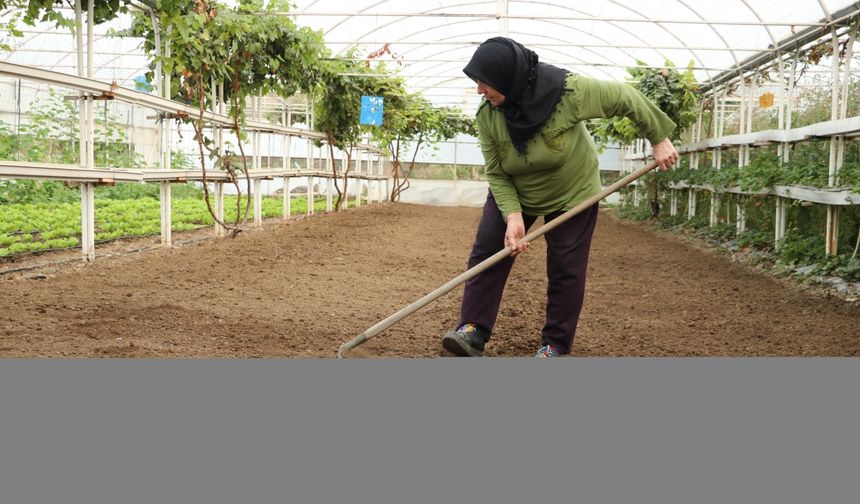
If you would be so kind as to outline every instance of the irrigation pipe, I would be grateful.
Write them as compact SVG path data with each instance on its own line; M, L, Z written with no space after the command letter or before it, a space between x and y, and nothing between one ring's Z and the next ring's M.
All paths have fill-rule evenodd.
M337 353L337 358L342 358L344 353L360 345L448 292L509 256L512 250L512 246L508 246L421 298L372 326L354 338L341 345ZM651 161L643 167L631 173L607 187L599 193L591 197L547 223L527 234L519 243L532 241L541 236L615 192L631 183L657 167L656 161Z

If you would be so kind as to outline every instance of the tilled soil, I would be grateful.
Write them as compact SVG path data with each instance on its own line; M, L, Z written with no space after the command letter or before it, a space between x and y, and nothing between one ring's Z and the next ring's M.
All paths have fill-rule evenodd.
M94 264L70 263L0 277L0 357L333 357L342 343L463 272L481 209L432 207L404 204L384 204L283 222L275 221L231 239L207 240L172 248L98 258ZM855 356L860 354L860 305L799 289L666 234L645 230L601 212L593 243L585 303L574 345L573 356ZM529 356L536 350L545 313L545 245L541 238L518 259L509 281L495 333L486 350L488 356ZM448 355L439 345L441 334L456 323L462 287L458 288L347 354L356 357L431 357Z

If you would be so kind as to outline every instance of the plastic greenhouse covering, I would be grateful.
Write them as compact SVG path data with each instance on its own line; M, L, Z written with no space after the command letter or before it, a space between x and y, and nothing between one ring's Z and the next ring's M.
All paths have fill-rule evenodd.
M478 101L471 82L460 71L478 44L490 36L506 35L537 51L543 61L600 78L623 79L627 75L624 69L639 62L660 67L668 61L680 66L691 65L699 82L707 83L736 73L752 60L794 50L799 36L825 34L831 25L856 17L860 3L835 0L725 0L720 2L691 0L492 1L450 1L412 2L400 0L379 1L299 0L289 12L300 25L322 30L328 46L338 55L350 47L359 46L359 54L380 55L406 78L411 89L420 92L437 104L462 105L469 111ZM148 62L139 47L139 39L110 37L110 33L129 27L130 17L126 15L95 27L95 78L133 87L133 80L145 72ZM24 37L9 40L13 50L0 54L0 60L75 74L75 41L72 35L47 24L39 27L23 27Z

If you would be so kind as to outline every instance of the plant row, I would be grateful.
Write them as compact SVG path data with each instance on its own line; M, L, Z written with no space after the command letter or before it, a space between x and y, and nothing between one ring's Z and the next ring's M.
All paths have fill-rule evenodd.
M80 203L43 203L6 204L0 217L0 257L31 252L79 247L81 231ZM130 199L96 199L95 205L96 241L107 241L122 238L156 235L160 233L160 202L153 198ZM213 220L207 209L205 201L197 197L173 198L172 205L172 231L187 231L213 225ZM279 217L283 215L283 201L281 197L263 197L262 202L262 217ZM291 202L291 211L295 216L307 213L307 199L303 197L294 197ZM235 219L237 213L235 196L225 196L225 217ZM318 196L314 203L314 211L325 211L327 199Z
M657 218L652 217L652 208L646 198L641 198L639 205L634 205L630 192L635 190L644 193L644 187L626 189L629 197L625 198L618 211L622 217L639 221L649 220L662 228L691 233L724 249L754 254L757 260L791 271L804 267L806 273L838 276L848 281L860 281L860 206L843 207L840 214L839 231L840 254L832 256L826 254L825 239L826 206L792 200L787 203L786 233L778 244L775 240L775 201L773 197L730 194L718 194L717 225L710 226L711 200L709 191L699 191L695 214L689 217L686 197L678 197L678 213L670 216L668 192L659 197L660 210ZM746 230L741 233L736 232L737 206L741 207L745 216Z

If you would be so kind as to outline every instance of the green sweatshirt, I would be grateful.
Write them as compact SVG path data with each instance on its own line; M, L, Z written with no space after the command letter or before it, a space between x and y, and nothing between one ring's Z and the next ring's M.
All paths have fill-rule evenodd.
M476 118L480 143L486 165L490 188L504 217L520 211L533 216L542 216L561 210L568 210L601 191L596 148L583 120L623 116L632 120L642 135L654 144L666 138L675 128L674 122L651 101L631 86L623 83L598 80L571 73L566 79L565 90L556 109L541 130L528 142L525 156L518 153L510 140L503 113L486 102L479 108Z

